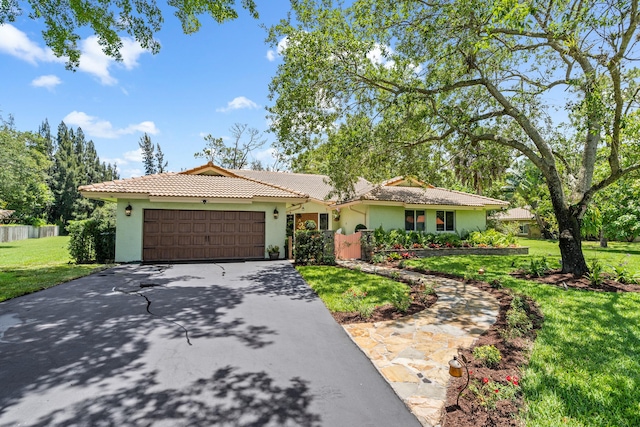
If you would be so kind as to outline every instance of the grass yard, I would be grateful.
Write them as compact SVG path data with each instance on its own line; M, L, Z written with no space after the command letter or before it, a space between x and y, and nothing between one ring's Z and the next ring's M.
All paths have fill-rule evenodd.
M29 239L5 243L0 243L0 301L2 301L48 288L73 279L87 275L105 266L99 264L85 265L77 265L72 262L67 249L69 236L60 236L37 239Z
M495 279L507 287L530 296L538 303L546 319L533 348L529 366L525 368L522 384L527 408L525 419L527 426L640 426L640 293L611 293L561 289L557 287L511 277L508 273L519 267L526 267L532 257L546 256L552 268L559 266L560 253L556 242L521 239L520 244L530 247L530 255L512 256L463 256L432 258L406 261L408 265L469 277L479 278L476 271L482 267L486 272L482 280L490 282ZM611 271L610 266L624 262L629 271L636 274L640 273L640 244L612 243L608 249L600 249L597 242L586 242L584 250L588 262L595 257L605 266L605 271Z
M331 312L341 312L354 310L343 294L350 288L360 293L367 293L362 299L362 304L370 307L383 305L392 302L391 297L396 292L407 293L408 285L383 277L337 267L325 266L300 266L296 268L305 280L316 292Z
M623 264L633 274L640 276L640 243L609 242L609 248L600 248L599 242L588 241L583 243L583 251L588 265L596 258L604 267L604 271L613 272L613 266ZM554 269L559 267L560 254L557 241L548 241L529 239L519 239L519 245L530 247L530 255L537 256L546 256Z

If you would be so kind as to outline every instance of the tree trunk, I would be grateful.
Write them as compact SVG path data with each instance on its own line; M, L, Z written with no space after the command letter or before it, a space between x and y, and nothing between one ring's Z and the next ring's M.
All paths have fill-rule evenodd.
M604 234L604 231L601 227L600 234L600 247L605 248L609 247L608 246L608 241Z
M552 179L547 178L547 185L549 189L554 212L558 223L559 239L559 244L562 260L562 273L571 273L576 277L581 277L589 271L582 251L580 223L578 216L580 212L574 207L570 207L565 203L565 199L561 181L557 174L550 175Z
M581 241L580 227L578 219L571 213L569 209L562 209L561 212L556 212L556 216L558 221L559 231L559 244L562 260L562 273L572 273L574 276L579 277L587 273L588 269L582 250Z

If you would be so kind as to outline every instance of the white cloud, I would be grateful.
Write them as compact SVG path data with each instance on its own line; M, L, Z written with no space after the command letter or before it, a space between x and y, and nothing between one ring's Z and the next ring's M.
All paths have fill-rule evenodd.
M120 176L123 178L127 178L137 176L143 176L142 169L134 167L138 165L128 165L131 163L142 163L142 151L139 147L137 150L128 151L123 153L121 157L111 158L100 158L103 162L118 166ZM121 168L126 165L126 168Z
M109 121L101 120L97 117L91 116L83 112L73 111L62 119L68 125L81 127L85 134L93 137L114 139L123 135L132 134L138 132L143 133L145 132L152 135L160 133L153 121L144 121L137 124L131 124L124 128L115 129Z
M143 160L142 150L143 149L139 148L137 150L129 151L124 153L123 156L126 161L138 162L142 162Z
M244 96L240 96L233 99L232 101L228 102L227 107L221 108L216 109L217 112L227 112L232 110L243 109L255 109L259 108L259 105Z
M41 47L35 42L29 39L28 35L10 24L2 24L0 28L0 52L11 55L34 65L43 62L51 62L64 63L68 59L56 57L51 49L47 47ZM118 82L111 74L110 69L117 63L113 58L106 56L98 42L98 37L94 35L80 41L79 45L81 54L78 70L94 75L104 85L114 85ZM122 58L120 65L127 70L131 70L139 65L138 60L141 55L147 51L141 47L139 43L129 37L123 37L120 51Z
M122 46L120 50L121 55L122 59L122 65L128 70L135 68L139 65L138 60L143 53L147 53L147 50L143 48L138 42L130 38L122 38Z
M93 75L97 77L103 85L115 85L118 81L110 74L110 68L117 63L114 59L104 54L96 36L91 36L81 42L81 55L78 69ZM147 51L141 47L139 43L131 39L132 38L122 38L122 46L120 51L122 58L122 65L125 69L130 70L138 66L138 60L141 55Z
M279 42L275 51L273 50L268 50L267 53L266 57L270 62L275 61L277 57L281 56L288 46L289 41L287 37L283 37Z
M31 81L31 85L35 87L43 87L49 90L51 90L56 86L62 83L61 79L54 75L43 75Z
M138 168L131 168L127 169L123 169L120 173L121 178L126 178L139 177L144 176L144 174L142 170Z
M115 85L118 81L110 75L109 68L113 60L108 57L103 53L96 36L91 36L80 43L81 55L78 70L91 74L98 78L103 85Z
M271 147L267 148L267 149L256 152L253 156L255 159L268 164L273 162L276 158L275 159L275 155L277 152L276 148Z
M56 57L50 48L43 48L39 46L34 42L30 40L26 33L22 32L11 24L0 25L0 51L18 58L35 65L39 62L64 62L64 59Z
M368 52L365 56L375 65L381 65L388 69L395 67L395 62L392 60L387 60L387 56L393 54L393 49L387 46L383 46L377 43L376 42L373 49Z

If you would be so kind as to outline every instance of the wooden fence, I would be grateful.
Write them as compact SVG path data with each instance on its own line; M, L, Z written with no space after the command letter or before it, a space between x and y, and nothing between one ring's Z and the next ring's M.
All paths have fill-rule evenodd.
M54 225L48 226L37 227L25 225L26 226L0 226L0 243L29 239L30 238L38 238L58 236L59 234L59 227Z
M361 231L350 235L335 234L335 253L336 259L346 260L349 259L361 259Z

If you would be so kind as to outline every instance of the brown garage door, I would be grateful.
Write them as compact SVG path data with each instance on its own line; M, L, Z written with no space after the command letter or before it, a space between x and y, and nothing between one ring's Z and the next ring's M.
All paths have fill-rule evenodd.
M265 255L265 212L229 211L173 210L163 210L145 209L144 214L143 241L143 260L148 262L153 261L186 261L236 259L262 259Z

